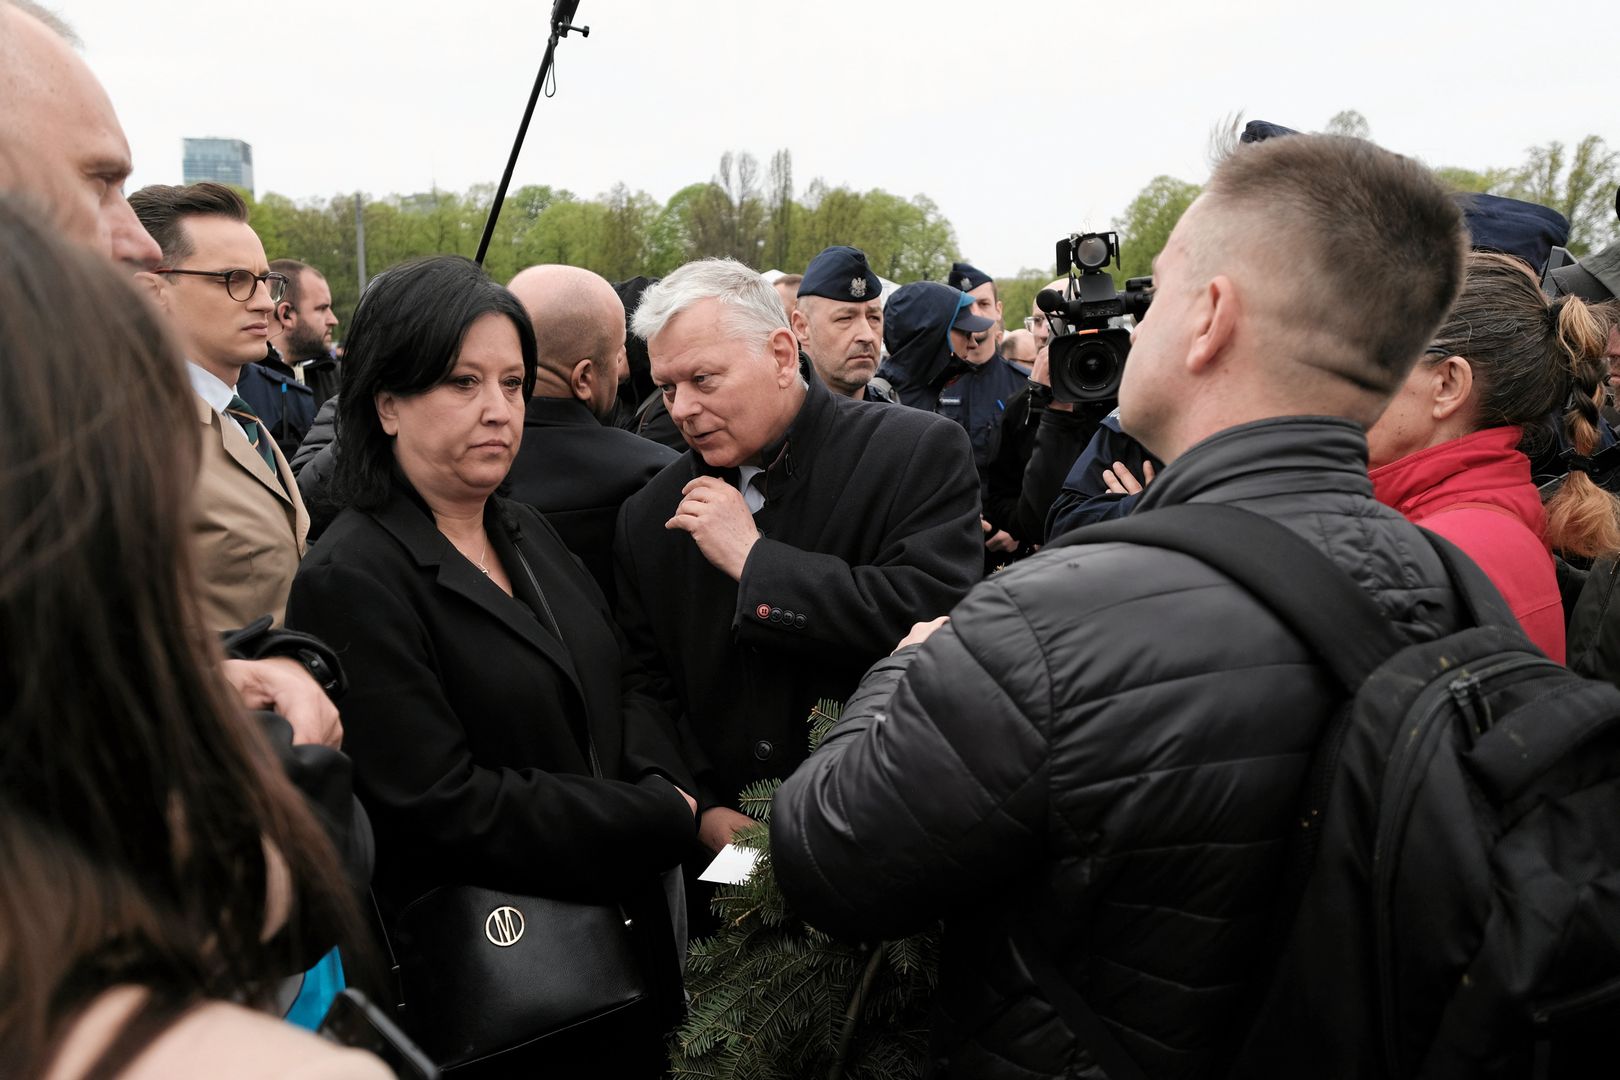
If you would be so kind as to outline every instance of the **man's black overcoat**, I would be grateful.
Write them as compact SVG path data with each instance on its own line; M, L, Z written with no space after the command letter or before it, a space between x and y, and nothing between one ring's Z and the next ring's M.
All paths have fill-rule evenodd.
M615 541L620 620L651 685L681 726L699 776L700 803L734 805L737 790L752 780L787 776L807 755L807 715L821 696L843 701L872 663L889 653L914 623L946 614L982 574L978 487L970 443L960 426L930 413L834 397L812 374L804 405L782 443L766 449L765 505L754 517L763 538L753 547L738 583L709 564L688 532L664 528L690 479L705 474L736 477L735 471L710 469L690 450L624 504Z
M506 497L530 505L544 514L568 547L585 565L610 601L615 597L612 548L617 516L623 502L678 456L673 450L618 428L603 426L578 399L534 396L527 402L522 441L506 481Z

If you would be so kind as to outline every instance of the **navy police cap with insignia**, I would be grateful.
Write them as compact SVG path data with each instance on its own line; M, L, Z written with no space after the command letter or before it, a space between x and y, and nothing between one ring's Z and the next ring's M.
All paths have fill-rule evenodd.
M882 282L869 267L863 252L853 247L845 246L832 246L825 249L811 260L805 271L797 292L797 296L819 296L845 302L861 302L878 299L882 290Z
M964 292L968 292L994 280L990 276L972 265L965 262L954 262L948 278L948 284Z

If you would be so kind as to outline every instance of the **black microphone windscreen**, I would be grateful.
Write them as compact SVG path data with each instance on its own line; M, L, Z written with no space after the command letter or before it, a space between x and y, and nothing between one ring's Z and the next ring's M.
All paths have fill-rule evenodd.
M577 11L579 0L555 0L552 13L552 22L553 26L572 24Z
M1036 304L1041 310L1050 314L1059 314L1063 312L1066 302L1063 293L1054 289L1043 289L1036 295Z

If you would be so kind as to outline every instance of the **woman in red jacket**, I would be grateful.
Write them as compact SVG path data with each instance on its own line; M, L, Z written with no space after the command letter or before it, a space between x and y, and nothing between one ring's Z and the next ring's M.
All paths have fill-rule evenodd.
M1599 450L1607 333L1582 300L1569 295L1549 304L1523 262L1501 254L1475 253L1470 256L1464 290L1433 342L1368 437L1371 474L1377 499L1451 541L1473 558L1504 595L1529 638L1555 661L1565 660L1565 620L1551 550L1588 558L1620 550L1620 505L1585 474L1585 459ZM1553 435L1544 422L1550 415L1562 424L1573 451L1569 475L1544 507L1525 454Z

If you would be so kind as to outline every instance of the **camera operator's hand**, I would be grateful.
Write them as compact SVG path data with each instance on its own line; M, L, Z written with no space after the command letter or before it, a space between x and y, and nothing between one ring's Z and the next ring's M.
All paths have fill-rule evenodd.
M222 673L248 709L271 710L281 715L293 729L293 743L327 746L336 749L342 746L343 732L339 711L322 688L298 661L289 657L272 657L260 660L224 660L221 666Z
M1043 345L1037 352L1029 377L1031 382L1050 387L1050 376L1049 347ZM1046 408L1057 411L1072 411L1074 407L1072 402L1047 401Z
M1103 473L1104 482L1110 492L1115 494L1128 495L1141 492L1146 484L1151 483L1155 475L1154 467L1151 462L1143 462L1143 480L1139 482L1129 469L1121 462L1115 461L1111 468L1105 469Z

